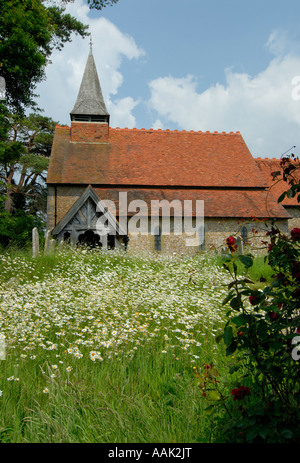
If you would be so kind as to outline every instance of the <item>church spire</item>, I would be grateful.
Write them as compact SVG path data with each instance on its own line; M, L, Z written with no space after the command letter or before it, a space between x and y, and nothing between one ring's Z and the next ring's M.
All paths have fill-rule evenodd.
M74 107L70 114L71 118L71 121L92 122L104 122L109 123L109 114L107 111L103 97L97 71L92 50L92 40L90 37L90 49L79 91Z

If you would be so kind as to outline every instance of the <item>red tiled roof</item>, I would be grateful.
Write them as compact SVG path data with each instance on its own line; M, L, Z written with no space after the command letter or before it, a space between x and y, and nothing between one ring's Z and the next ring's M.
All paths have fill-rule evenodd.
M269 194L268 212L266 206L266 192L267 182L261 168L252 156L239 132L224 133L148 130L110 128L108 143L83 143L71 141L71 128L57 126L55 133L47 179L47 184L91 185L101 200L109 199L118 204L118 191L128 191L128 203L133 199L143 199L149 206L152 199L204 200L205 217L216 217L265 218L270 217L291 218L284 208Z
M155 188L107 188L93 187L100 200L104 202L107 200L113 201L116 208L116 214L119 215L119 192L127 192L127 203L137 199L142 200L147 204L148 212L156 213L158 210L151 206L151 200L166 200L170 202L174 200L180 200L183 209L184 205L183 200L188 200L192 201L192 215L195 216L196 208L196 200L204 200L204 216L220 218L224 217L245 218L266 218L270 217L285 218L290 218L290 216L280 204L270 195L266 207L267 192L264 190L233 190L181 189L165 188L167 189ZM128 216L138 213L142 215L143 211L136 210L132 211L128 211ZM176 212L181 213L181 206L173 213L171 209L171 216L176 215Z
M280 159L272 158L273 159L265 158L256 158L255 161L266 181L270 190L270 192L277 200L281 194L289 189L288 183L282 180L282 170L280 164ZM299 206L297 199L297 197L291 198L285 197L281 204L285 206ZM295 177L300 181L300 169L295 173ZM271 174L279 171L280 175L276 178ZM300 161L298 160L297 162L300 167Z
M174 131L125 129L109 128L109 143L76 143L70 141L70 127L57 127L55 134L47 179L47 183L57 184L66 183L72 184L117 185L216 187L265 187L266 183L240 133L213 133Z

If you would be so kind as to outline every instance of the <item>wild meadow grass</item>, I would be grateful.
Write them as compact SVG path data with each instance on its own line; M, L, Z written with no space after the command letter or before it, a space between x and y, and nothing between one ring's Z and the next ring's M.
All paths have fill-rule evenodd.
M0 361L0 442L31 442L166 443L211 442L220 438L215 425L222 417L207 410L198 378L205 364L213 363L217 369L221 385L226 383L229 363L235 360L225 356L223 345L214 341L226 322L226 310L222 305L230 278L216 259L201 255L193 257L171 256L135 257L125 253L61 249L54 254L32 258L29 253L12 252L0 254L0 335L5 338L5 359Z

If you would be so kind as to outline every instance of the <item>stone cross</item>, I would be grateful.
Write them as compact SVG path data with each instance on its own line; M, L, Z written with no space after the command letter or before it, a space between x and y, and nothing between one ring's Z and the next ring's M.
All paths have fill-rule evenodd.
M32 253L33 257L36 257L38 255L39 251L39 236L37 227L34 227L32 231Z

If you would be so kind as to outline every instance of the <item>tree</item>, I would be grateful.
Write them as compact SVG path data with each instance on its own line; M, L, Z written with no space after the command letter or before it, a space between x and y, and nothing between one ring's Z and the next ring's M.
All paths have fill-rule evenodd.
M118 0L87 0L88 4L89 4L90 8L94 8L100 10L105 7L109 5L113 6L112 5L118 2Z
M25 108L33 105L34 91L36 86L45 76L45 69L53 48L61 49L64 43L71 40L71 34L75 33L84 37L88 35L88 26L84 25L70 15L64 13L65 7L48 6L41 0L0 0L0 71L6 82L6 104L11 112L23 113Z
M111 7L114 3L115 4L119 1L117 0L87 0L87 2L90 8L91 9L95 8L96 9L101 10L105 7L110 5ZM72 3L76 0L62 0L63 3Z
M18 115L11 115L6 118L10 124L6 141L2 143L2 149L0 153L0 178L2 182L1 190L5 198L5 210L9 213L14 213L18 210L31 213L38 211L45 211L45 175L48 165L56 122L49 118L36 113L32 113L27 117L21 117Z
M48 164L55 122L48 118L35 113L25 118L25 113L30 107L36 110L35 93L36 85L45 78L45 70L54 48L61 50L65 43L70 41L73 33L78 34L82 37L89 35L87 26L65 12L65 5L74 0L60 0L60 2L48 0L0 0L0 75L5 82L5 100L2 100L2 88L0 88L0 244L8 245L12 242L19 243L19 237L24 243L24 236L29 236L29 232L37 216L36 212L45 210L45 174ZM91 8L101 9L106 6L114 4L118 0L86 0Z

